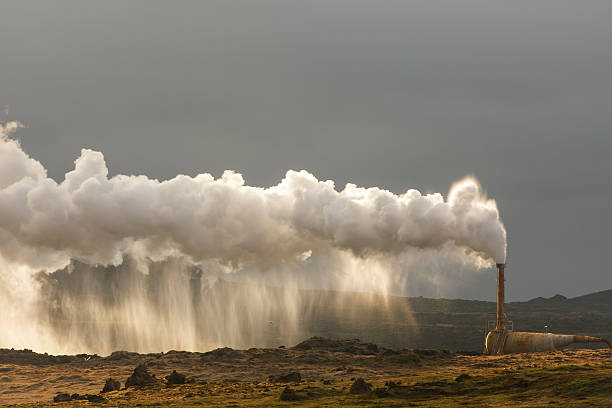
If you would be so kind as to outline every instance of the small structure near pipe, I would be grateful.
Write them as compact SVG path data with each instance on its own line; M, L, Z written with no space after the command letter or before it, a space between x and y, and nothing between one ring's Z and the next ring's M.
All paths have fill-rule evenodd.
M599 342L606 343L612 350L612 344L607 340L603 338L580 335L560 335L548 333L514 332L511 324L509 328L505 321L504 307L505 287L505 281L504 274L506 265L497 263L497 268L498 272L497 281L498 285L497 290L497 315L495 329L486 334L484 354L496 355L514 353L521 353L545 351L554 351L574 343L584 343Z

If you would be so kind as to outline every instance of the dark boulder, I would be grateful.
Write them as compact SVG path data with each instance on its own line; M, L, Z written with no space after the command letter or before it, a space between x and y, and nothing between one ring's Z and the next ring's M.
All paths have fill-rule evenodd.
M381 388L375 388L373 391L373 392L377 397L381 398L389 396L389 394L388 389L384 387L379 387Z
M456 377L455 380L457 382L462 382L466 380L471 378L472 377L468 374L463 373Z
M103 393L120 390L121 386L120 382L112 378L108 378L101 392L102 393Z
M127 388L131 386L136 386L140 387L152 384L155 382L155 376L150 374L144 364L139 364L134 370L133 374L126 380L125 387Z
M167 381L167 385L185 384L186 380L186 376L184 374L178 373L177 373L175 369L171 374L165 377Z
M71 401L71 395L67 393L59 393L53 398L53 402L57 403L58 402L62 402Z
M102 403L106 401L106 400L103 396L99 395L91 394L86 394L85 397L87 400L87 401L95 403Z
M294 390L288 387L285 387L278 398L282 401L294 401L298 400L298 396Z
M81 395L77 393L70 395L67 393L59 393L53 398L53 402L57 402L80 401L87 401L97 403L105 402L107 400L100 395L90 394Z
M372 390L372 386L371 384L366 382L363 378L358 378L351 386L349 392L351 394L361 394L368 393Z

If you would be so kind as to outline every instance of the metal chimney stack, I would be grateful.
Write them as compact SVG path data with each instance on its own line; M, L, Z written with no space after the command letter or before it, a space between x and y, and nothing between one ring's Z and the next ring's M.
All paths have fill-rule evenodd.
M504 314L505 292L505 280L504 275L505 263L497 263L496 265L498 270L497 281L497 311L496 330L505 330Z
M498 355L510 353L520 353L544 351L555 351L573 343L580 343L601 342L606 343L612 350L612 343L603 338L597 337L578 335L561 335L546 333L514 332L513 324L509 324L509 328L506 328L504 311L505 295L504 263L498 263L496 266L498 271L497 280L497 316L495 329L488 332L485 341L485 346L484 353L491 355Z

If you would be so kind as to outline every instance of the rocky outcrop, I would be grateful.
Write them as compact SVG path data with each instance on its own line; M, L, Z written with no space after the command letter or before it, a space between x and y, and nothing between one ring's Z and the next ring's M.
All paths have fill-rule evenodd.
M280 375L271 375L267 378L269 382L278 383L297 383L301 381L301 374L298 372L291 372L286 374Z
M108 378L106 381L101 393L103 393L120 390L121 386L120 382L112 378Z
M156 380L155 376L150 374L147 369L147 367L143 364L139 364L134 370L133 374L126 380L125 387L127 388L133 386L140 387L153 384Z
M372 386L371 384L366 382L363 378L358 378L351 386L349 392L351 394L363 394L368 393L372 390Z
M317 336L315 336L300 343L293 348L303 350L324 350L334 352L344 352L352 354L367 355L377 354L379 350L377 345L372 343L364 343L357 339L335 340Z
M167 385L170 385L185 384L186 380L186 376L184 374L178 373L175 369L171 374L165 377L167 381Z
M285 387L278 398L282 401L295 401L299 399L297 393L292 389L288 387Z

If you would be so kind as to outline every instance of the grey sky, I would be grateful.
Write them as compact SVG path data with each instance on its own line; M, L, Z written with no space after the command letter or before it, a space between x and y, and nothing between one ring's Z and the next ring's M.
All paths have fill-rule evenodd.
M112 173L142 173L159 178L208 172L219 176L225 168L242 172L248 184L265 186L277 183L288 169L307 169L322 179L334 179L340 189L346 182L387 188L399 194L409 188L446 192L451 183L473 172L498 204L509 234L508 294L511 301L560 293L571 296L612 288L608 254L612 246L612 51L612 3L608 1L344 1L92 2L0 1L0 106L8 106L9 114L1 119L19 120L27 126L16 134L29 154L41 161L58 181L70 169L82 146L103 151ZM491 281L457 291L456 296L492 299Z

